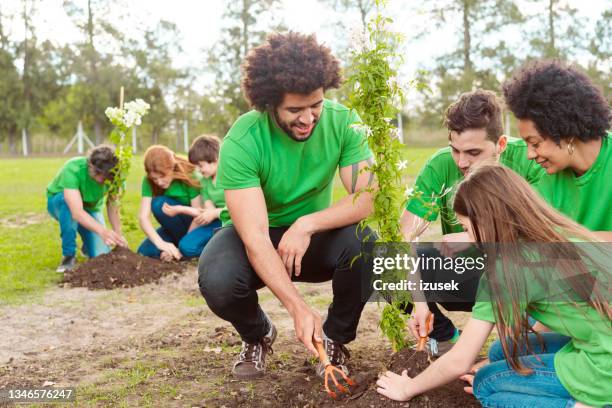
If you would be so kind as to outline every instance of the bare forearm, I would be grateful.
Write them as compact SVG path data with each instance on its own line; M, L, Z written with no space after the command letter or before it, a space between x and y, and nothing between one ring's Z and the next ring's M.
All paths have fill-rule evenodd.
M414 394L412 397L444 385L456 379L467 371L464 367L463 363L458 364L449 352L438 359L433 363L424 371L413 379Z
M182 214L194 217L198 216L201 212L201 208L195 208L190 206L178 205L177 205L173 207L175 208L178 214Z
M257 238L248 244L246 243L248 257L251 265L257 274L264 283L283 304L291 314L301 306L306 304L291 281L284 266L280 257L271 242L266 236L261 238Z
M139 219L139 223L141 228L149 240L158 248L164 241L159 235L151 223L151 221L147 218L149 217L143 218L142 215Z
M119 214L118 209L118 207L112 204L108 204L107 207L107 213L109 221L113 230L119 234L121 234L121 223Z
M360 222L368 216L372 210L372 197L371 193L363 192L355 200L355 194L351 194L345 197L330 207L324 210L309 214L300 218L299 222L303 223L310 234L342 227Z
M598 239L604 242L612 242L612 231L597 231L593 233Z
M72 213L73 218L82 226L87 229L100 235L101 235L104 230L104 226L96 220L88 213L84 209L80 209L73 212Z

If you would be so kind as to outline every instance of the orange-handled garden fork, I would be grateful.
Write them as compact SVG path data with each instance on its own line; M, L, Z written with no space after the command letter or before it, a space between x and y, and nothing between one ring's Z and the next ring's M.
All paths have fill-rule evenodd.
M325 391L333 398L336 399L338 394L331 389L329 380L330 376L333 383L341 394L349 392L349 390L342 384L338 381L335 374L339 373L340 375L349 386L354 386L355 382L344 373L343 370L332 365L322 343L313 340L319 356L319 358L325 369L324 380Z
M425 351L425 346L427 342L428 338L428 335L424 336L426 337L419 337L416 350L419 351ZM428 334L430 332L429 331L431 327L433 319L433 313L429 312L428 316L426 320L426 330Z

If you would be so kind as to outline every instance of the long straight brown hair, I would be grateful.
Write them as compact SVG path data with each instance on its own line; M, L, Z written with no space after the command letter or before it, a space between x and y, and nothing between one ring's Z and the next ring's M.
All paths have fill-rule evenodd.
M172 175L173 180L178 180L193 187L200 188L200 185L193 175L195 170L195 166L185 159L178 156L171 150L167 147L162 145L152 145L146 151L144 157L144 167L154 196L162 195L165 191L150 179L150 174L154 172L165 175Z
M540 267L531 268L543 280L550 278L568 285L573 303L578 307L577 302L588 304L607 320L612 319L612 311L606 297L600 293L590 270L597 262L589 261L589 267L585 263L588 257L568 240L592 242L598 241L592 233L547 205L524 179L507 167L494 164L483 164L474 169L457 187L453 208L457 214L469 218L472 225L474 237L488 255L488 260L501 259L501 265L496 262L488 262L485 271L486 282L504 355L512 368L523 375L532 372L520 362L521 349L534 354L526 338L531 331L527 314L521 312L529 286L540 282L529 281L524 273L516 273L517 268L533 266L533 257L526 261L525 245L536 244ZM607 265L598 267L597 273L608 274ZM539 272L546 269L548 273Z

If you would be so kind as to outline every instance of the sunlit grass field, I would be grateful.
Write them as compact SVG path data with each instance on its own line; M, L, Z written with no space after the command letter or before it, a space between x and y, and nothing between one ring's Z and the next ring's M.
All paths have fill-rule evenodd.
M48 215L46 208L46 186L69 157L55 157L51 158L36 158L0 159L0 304L11 303L34 302L42 296L45 290L60 281L61 275L54 271L61 259L61 250L58 223ZM124 201L124 213L136 220L139 202L141 181L144 173L141 156L135 156L127 184L127 191ZM436 148L415 148L406 150L404 156L409 162L408 170L411 183L421 167ZM132 231L123 231L131 249L135 250L144 237L143 233L139 229ZM334 200L338 200L346 194L341 184L337 178L334 190Z

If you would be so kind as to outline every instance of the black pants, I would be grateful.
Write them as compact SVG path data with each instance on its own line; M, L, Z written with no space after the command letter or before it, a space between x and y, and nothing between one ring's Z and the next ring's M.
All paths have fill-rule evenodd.
M364 306L372 291L372 286L366 283L371 280L372 270L371 263L360 257L353 261L361 253L363 240L375 240L370 229L360 230L355 224L346 227L314 234L303 258L300 276L291 278L299 282L323 282L332 280L333 300L328 310L328 315L323 327L324 332L330 339L343 343L347 343L355 339L358 323ZM250 264L243 244L234 227L226 227L218 231L209 242L201 255L199 262L199 288L209 307L216 315L232 324L245 342L255 342L265 335L269 329L266 317L258 303L257 290L265 286ZM287 227L269 228L270 239L276 249Z
M465 311L470 312L474 305L479 282L482 271L469 270L459 274L452 271L440 270L433 268L423 268L420 270L421 278L424 282L430 282L445 283L454 280L459 282L459 291L452 292L436 291L429 291L424 293L428 306L434 317L433 331L428 336L438 341L445 341L450 340L453 336L455 331L455 327L452 321L439 309L438 305L442 306L449 311ZM417 253L421 256L426 256L431 258L438 257L443 258L439 251L432 246L430 242L423 246L417 247ZM406 304L403 309L407 313L412 313L413 304ZM471 249L468 256L476 256L475 249Z

